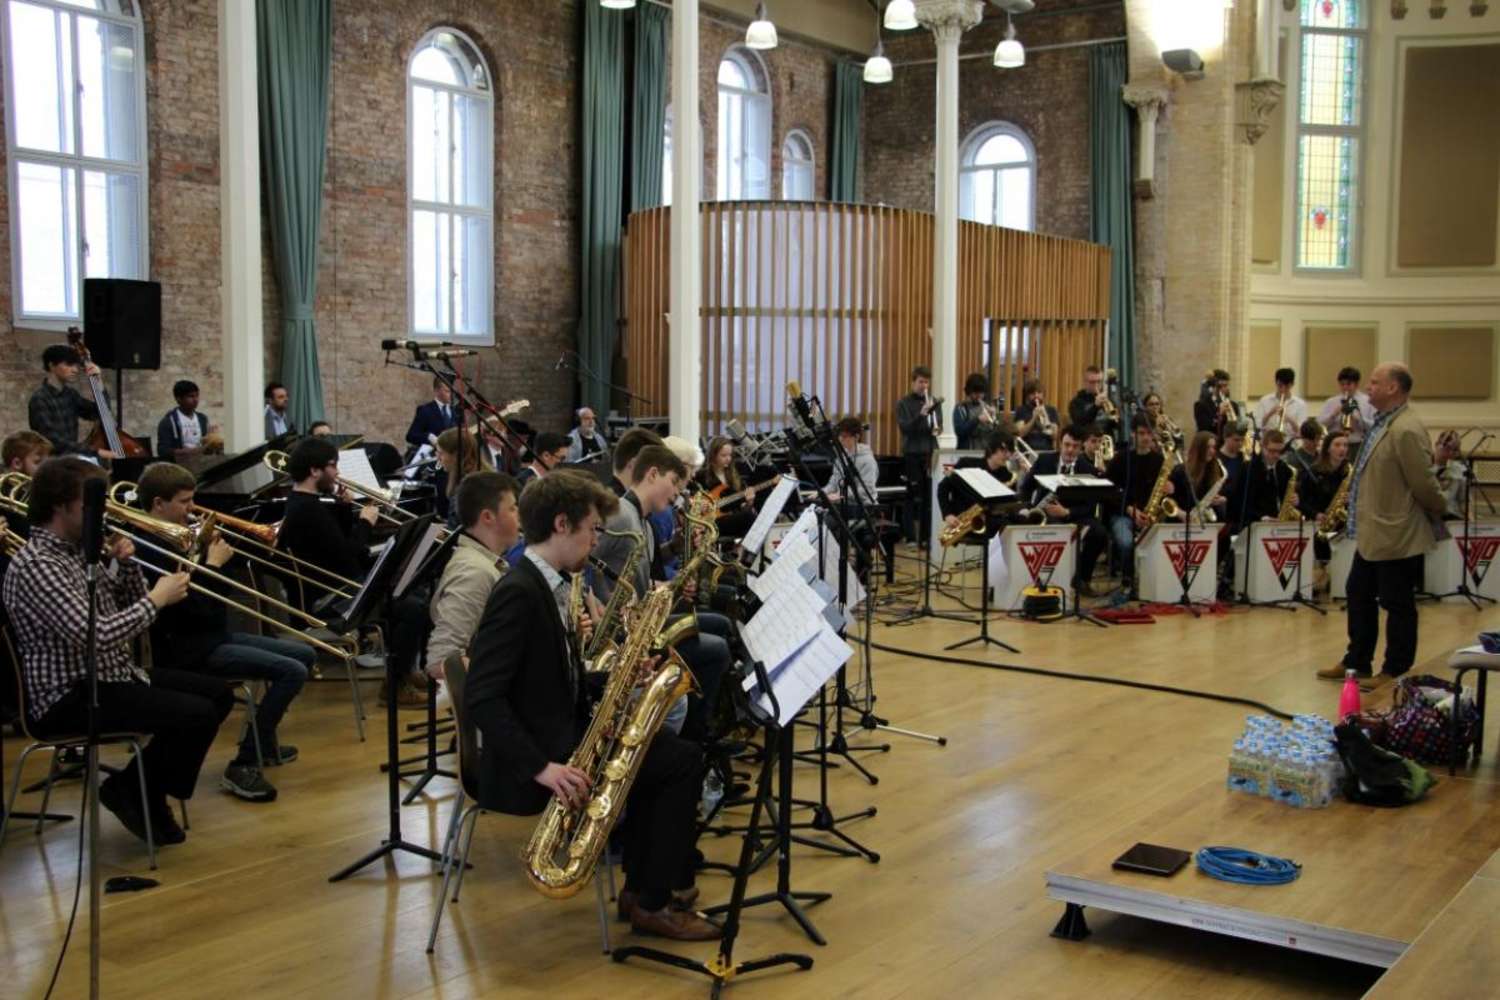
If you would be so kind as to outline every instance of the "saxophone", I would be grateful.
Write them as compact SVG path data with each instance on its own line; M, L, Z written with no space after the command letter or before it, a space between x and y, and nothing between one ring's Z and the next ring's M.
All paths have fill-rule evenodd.
M1162 466L1142 514L1150 524L1155 524L1164 519L1174 519L1182 512L1174 500L1166 495L1165 491L1170 479L1170 474L1176 462L1176 454L1170 443L1163 441L1162 446Z
M1213 502L1227 483L1227 471L1221 462L1216 459L1215 463L1218 471L1218 477L1205 493L1201 500L1196 504L1190 515L1190 520L1200 524L1213 523L1217 521L1217 515L1212 506Z
M1344 474L1336 491L1324 513L1324 522L1318 533L1325 541L1331 541L1342 535L1347 525L1349 492L1352 483L1353 463L1348 463Z
M959 515L957 523L951 526L945 526L940 536L940 542L943 548L949 548L959 543L970 534L984 526L985 520L985 510L981 504L975 504Z
M597 661L602 653L613 644L614 637L622 625L624 609L635 600L636 594L632 582L636 568L645 549L645 539L641 532L630 531L626 532L605 530L604 534L614 537L633 539L633 544L617 576L614 589L599 621L594 623L594 629L587 644L582 651L583 660L590 663ZM602 563L595 566L600 573L606 571ZM576 628L577 618L572 620Z
M1285 490L1276 520L1286 522L1299 521L1303 520L1303 516L1297 508L1298 500L1297 486L1299 474L1297 468L1292 468L1292 473Z
M568 762L589 776L591 785L586 806L573 810L554 797L548 804L523 853L527 878L542 895L558 899L571 897L587 884L619 818L638 770L671 705L694 687L694 677L675 651L667 650L660 665L643 682L638 696L635 692L640 669L656 643L674 602L671 592L665 585L653 588L631 611L628 633L623 645L606 653L609 678L585 736Z
M714 553L718 537L718 530L715 515L715 501L701 493L690 498L683 512L683 557L678 572L669 584L674 601L681 596L681 592L688 581L696 579L705 560Z

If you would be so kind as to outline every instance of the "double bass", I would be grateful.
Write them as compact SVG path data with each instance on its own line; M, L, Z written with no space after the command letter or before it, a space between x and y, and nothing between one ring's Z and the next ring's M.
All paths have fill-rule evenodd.
M107 398L100 375L95 371L87 373L100 419L84 443L95 452L107 449L117 457L126 458L146 457L149 450L138 440L120 430L107 404ZM86 370L92 363L82 331L76 327L70 327L67 336L68 342L78 355Z

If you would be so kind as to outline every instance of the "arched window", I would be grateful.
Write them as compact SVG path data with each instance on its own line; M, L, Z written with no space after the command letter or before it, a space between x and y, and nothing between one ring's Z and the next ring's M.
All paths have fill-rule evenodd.
M783 184L783 199L788 200L813 200L815 196L815 162L811 138L803 130L795 129L787 134L782 146Z
M765 73L758 59L746 50L735 48L724 57L718 68L718 144L717 197L721 200L766 199L770 197L769 173L771 108Z
M80 321L82 282L87 277L147 278L148 272L144 51L141 21L134 0L9 0L0 6L0 24L5 42L5 97L9 177L13 315L16 326L61 330Z
M408 180L410 232L408 288L411 333L493 343L492 306L493 281L493 91L491 74L474 43L453 28L438 28L428 33L414 51L409 66Z
M1033 146L1024 132L1009 124L996 122L983 126L970 135L961 150L960 169L959 213L962 218L982 223L1030 231L1034 226L1035 176L1036 164Z

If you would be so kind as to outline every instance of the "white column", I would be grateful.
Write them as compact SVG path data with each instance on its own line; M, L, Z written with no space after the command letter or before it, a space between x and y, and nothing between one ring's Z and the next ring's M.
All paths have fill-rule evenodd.
M675 0L672 9L673 25L671 83L673 107L672 166L673 182L670 227L670 298L668 400L671 433L696 445L701 435L701 231L700 212L702 155L699 123L699 0Z
M1122 91L1123 101L1137 110L1138 122L1137 160L1135 178L1135 193L1137 197L1149 199L1155 195L1154 181L1155 147L1158 118L1168 99L1168 92L1162 87L1133 84L1127 84Z
M1253 80L1272 79L1279 79L1279 56L1278 8L1276 0L1257 0L1255 19L1256 28L1255 35L1254 70L1252 76Z
M952 408L959 399L957 361L958 156L959 43L965 30L979 23L983 10L978 0L930 0L918 4L918 20L933 31L937 44L935 184L935 237L934 248L932 348L933 396L944 398L944 426L937 443L940 450L951 450L957 446L952 426Z
M241 451L263 441L263 361L258 90L256 4L239 0L219 0L221 279L224 408L221 420L227 451Z

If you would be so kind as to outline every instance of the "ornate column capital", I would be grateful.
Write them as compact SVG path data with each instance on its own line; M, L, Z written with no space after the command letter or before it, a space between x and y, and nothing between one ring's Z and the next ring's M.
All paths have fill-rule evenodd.
M983 0L915 0L916 16L919 23L933 32L939 40L959 38L964 32L978 25L983 17Z
M1137 160L1136 171L1133 188L1135 196L1146 201L1155 197L1154 169L1156 156L1155 149L1155 139L1159 115L1168 104L1170 93L1163 85L1137 83L1123 86L1120 94L1125 103L1136 109L1138 121Z
M1242 141L1252 146L1264 135L1270 124L1272 114L1280 104L1285 91L1285 84L1271 77L1236 83L1237 101L1237 125Z
M1150 84L1126 84L1122 89L1122 98L1125 103L1136 109L1143 121L1148 119L1154 124L1160 113L1170 101L1170 93L1166 87Z

